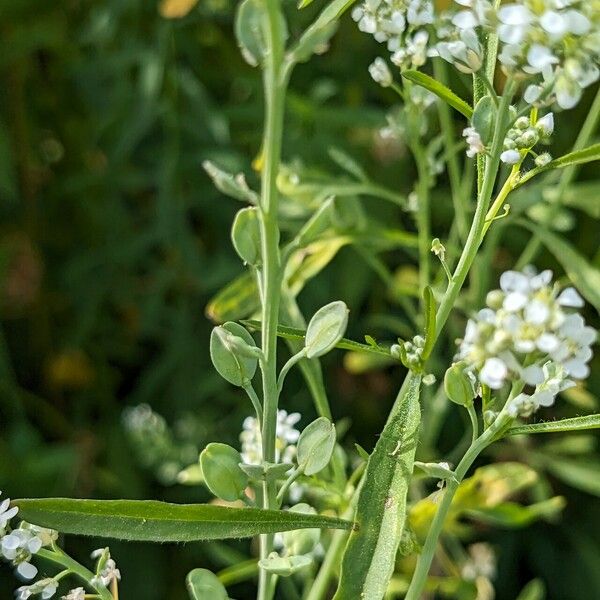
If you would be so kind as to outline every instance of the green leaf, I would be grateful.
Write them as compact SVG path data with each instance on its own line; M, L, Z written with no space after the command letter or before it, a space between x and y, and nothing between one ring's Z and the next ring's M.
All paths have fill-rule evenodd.
M571 185L564 191L560 197L557 194L558 191L555 186L549 186L543 190L543 195L544 199L551 203L557 202L569 207L581 210L596 219L600 219L600 182L594 181L588 181L584 182L578 182Z
M220 323L227 321L235 321L247 317L260 307L259 300L255 277L251 272L247 271L222 288L209 302L206 308L206 314L213 322Z
M364 170L347 152L340 148L333 146L328 149L328 153L332 160L340 167L348 173L354 178L360 181L365 182L369 180Z
M422 354L423 360L427 360L434 346L436 337L436 304L431 287L426 286L423 293L425 308L425 343Z
M228 600L229 597L224 586L219 580L216 575L206 569L197 568L191 571L186 578L186 586L191 600Z
M535 233L562 266L572 282L585 298L600 312L600 269L596 268L582 256L566 241L561 237L539 226L526 222L525 226Z
M600 460L593 458L588 459L584 458L576 459L543 455L538 455L541 462L550 473L564 482L573 487L595 496L600 497Z
M235 17L235 33L242 55L248 64L254 67L258 66L262 61L267 53L267 44L265 32L268 18L264 4L258 0L243 0L238 6Z
M283 511L251 508L235 508L206 504L175 504L149 500L90 500L59 498L23 499L13 501L14 505L19 507L19 514L21 518L33 524L58 530L63 533L113 538L136 541L175 542L251 537L259 534L311 528L352 529L352 522L336 518Z
M525 527L540 519L552 519L565 507L566 503L565 499L561 496L557 496L531 505L523 505L512 502L507 502L501 503L495 506L472 509L466 509L465 514L484 523L499 527L516 528Z
M419 401L421 376L410 372L400 391L396 405L368 461L358 500L356 514L357 530L351 533L344 553L339 584L333 600L354 600L361 598L376 600L383 598L394 569L396 556L406 519L407 495L418 438L420 415Z
M531 424L513 426L507 431L507 435L514 435L538 433L547 433L596 429L600 428L600 414L595 414L586 416L553 421L543 422Z
M516 600L543 600L546 596L545 591L545 587L543 581L539 579L536 579L529 582L522 590Z
M437 96L442 100L469 119L473 117L473 110L471 106L447 87L442 84L431 77L419 71L413 70L402 71L402 76L416 84L423 87Z
M517 187L525 183L534 177L541 173L551 170L564 168L595 161L600 160L600 142L582 150L572 152L561 157L553 160L541 167L535 168L525 174L517 183Z
M206 160L202 166L211 178L216 188L223 193L235 199L245 202L249 202L255 204L258 202L258 195L248 187L244 176L241 172L235 176L221 169L210 161Z

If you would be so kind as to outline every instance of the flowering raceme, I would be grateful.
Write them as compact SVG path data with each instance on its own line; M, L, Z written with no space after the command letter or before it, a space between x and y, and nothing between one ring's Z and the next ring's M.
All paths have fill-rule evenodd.
M521 394L513 400L511 406L515 415L528 416L540 406L550 406L559 392L573 385L573 379L585 379L589 373L588 363L592 356L591 346L596 338L596 331L588 325L576 310L585 304L574 288L568 287L561 291L560 286L552 283L552 272L548 270L538 273L531 267L526 267L523 272L507 271L500 278L500 289L489 292L486 300L487 306L468 321L464 337L460 344L458 356L477 377L479 382L494 390L499 390L509 381L519 381L536 389L531 395Z

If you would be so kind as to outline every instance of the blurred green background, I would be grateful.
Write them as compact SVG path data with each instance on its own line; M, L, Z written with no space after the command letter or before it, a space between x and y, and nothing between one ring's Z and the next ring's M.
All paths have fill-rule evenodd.
M232 31L234 3L229 0L201 0L184 18L164 18L187 2L144 0L66 0L56 3L27 0L0 1L0 303L0 489L12 497L49 496L148 498L192 502L210 498L203 488L177 485L176 476L208 441L222 440L236 445L243 418L250 412L246 399L219 378L209 362L207 302L243 269L229 242L229 227L239 204L217 192L200 165L207 158L234 172L243 171L252 185L258 181L251 164L261 149L262 106L260 74L242 61ZM415 169L404 145L376 135L396 98L371 82L366 69L380 48L346 16L327 54L297 68L288 99L283 158L335 179L340 170L328 153L331 146L345 149L376 182L404 193L411 192ZM567 508L556 522L539 522L525 529L480 529L480 538L490 540L498 552L497 598L511 600L532 577L544 579L551 599L600 598L600 460L593 436L579 436L582 443L555 458L563 465L547 479L555 493L567 496ZM366 332L390 340L406 326L400 283L411 277L414 252L395 249L377 257L393 276L386 280L366 253L344 247L302 293L299 301L306 315L328 300L342 298L352 309L350 336L360 340ZM247 553L249 545L241 543L180 545L110 544L123 576L122 599L185 599L184 577L194 565L219 569ZM335 418L349 418L348 448L354 440L371 449L403 374L397 367L354 372L343 367L340 353L323 361ZM581 252L599 267L598 224L587 212L571 210L560 226ZM494 255L490 283L517 258L528 237L523 229L509 227ZM391 204L361 198L361 210L370 218L402 230L414 230L410 217ZM576 111L557 119L556 154L571 144L592 97L589 93ZM583 414L598 409L599 369L584 394L554 410L556 416ZM443 239L451 218L451 206L443 175L433 196L434 232ZM303 425L313 418L312 402L298 375L293 377L284 400L285 408L304 413ZM439 459L455 445L465 427L457 412L451 411L439 437ZM526 461L529 449L546 443L539 439L499 447L495 458ZM125 411L144 402L166 419L151 418L148 431L125 426L144 413ZM82 561L101 542L69 537L64 546ZM297 34L319 7L299 14L288 1L291 35ZM0 565L0 598L11 598L16 583L7 564ZM580 174L587 186L600 192L596 164ZM232 597L252 598L250 584L231 588ZM536 264L557 268L550 255L542 254ZM458 336L465 319L457 315L453 332ZM450 339L444 351L450 360L454 350ZM597 327L597 315L590 308L587 317Z

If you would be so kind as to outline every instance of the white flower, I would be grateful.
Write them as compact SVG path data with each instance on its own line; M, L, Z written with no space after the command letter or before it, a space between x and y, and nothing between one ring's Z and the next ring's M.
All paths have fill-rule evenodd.
M471 158L485 151L485 147L483 143L480 135L474 127L468 127L463 130L463 135L465 138L468 146L467 151L467 156Z
M500 158L502 162L509 165L513 165L518 163L522 159L520 154L517 150L511 149L505 151L501 153Z
M480 381L492 389L499 389L504 385L505 379L508 374L508 370L506 365L500 358L487 358L479 374Z
M479 577L484 577L488 579L493 579L496 574L496 557L491 545L481 542L470 545L468 549L470 559L464 565L461 571L463 578L474 581Z
M24 579L27 580L31 580L37 575L38 571L37 567L26 561L23 561L18 564L16 569L16 573Z
M121 575L120 571L116 566L115 561L111 558L107 558L107 559L99 573L92 579L92 584L96 586L102 586L107 587L114 581L121 581Z
M11 519L15 517L18 512L18 507L10 507L10 498L5 498L0 504L0 530L4 530Z
M550 137L554 130L554 116L552 112L550 112L543 117L538 120L535 126L538 131L542 137Z
M40 580L29 586L22 586L16 590L16 594L17 600L25 600L29 598L33 595L37 595L39 594L42 600L46 600L54 596L58 588L58 582L52 578L46 578Z
M379 84L383 87L388 87L392 85L393 81L393 77L386 62L381 57L377 57L374 61L369 67L369 72L374 81Z
M62 600L85 600L85 591L83 587L79 587L71 590L66 595L62 597Z

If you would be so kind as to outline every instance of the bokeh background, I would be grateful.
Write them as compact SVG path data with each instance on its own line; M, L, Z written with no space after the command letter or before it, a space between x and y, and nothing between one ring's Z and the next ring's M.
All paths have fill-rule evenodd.
M0 488L12 497L47 496L150 498L187 502L208 501L205 489L177 484L177 473L196 459L198 451L209 441L222 440L234 444L249 407L245 399L216 375L208 355L210 299L243 271L229 241L229 227L239 204L216 191L200 164L208 158L257 184L252 164L260 149L262 110L260 74L243 62L233 36L233 0L202 0L187 12L194 2L142 0L1 0L0 5L0 385ZM330 147L343 148L377 182L403 194L411 191L415 168L402 142L382 139L377 133L396 98L370 81L366 68L379 51L371 37L360 34L346 15L328 53L296 69L288 99L284 159L321 177L339 178L341 168L331 159ZM545 482L568 500L561 516L526 527L486 528L480 534L494 545L498 555L497 598L509 600L534 576L543 579L552 600L600 598L600 461L594 436L585 434L553 453ZM387 340L406 331L406 294L414 274L414 253L400 248L379 253L374 263L372 255L353 248L341 248L306 285L299 301L307 314L328 300L342 298L352 309L350 336L360 339L367 333ZM194 565L219 569L248 554L247 543L186 545L110 544L123 574L123 599L185 599L184 577ZM334 414L350 428L344 442L372 448L403 374L398 368L358 365L334 353L323 362ZM564 209L553 225L598 267L598 170L593 164L579 175L590 198L588 209ZM493 257L490 284L513 263L529 237L523 228L507 227ZM367 217L403 230L414 229L410 217L392 205L362 197L356 205ZM553 416L572 416L599 410L600 372L597 368L586 389L555 410ZM554 155L569 147L596 91L591 89L576 111L558 117ZM434 230L442 239L452 216L446 181L442 175L433 197ZM439 459L454 447L466 426L457 411L450 410L436 441ZM313 418L312 402L299 376L293 377L284 400L286 409L302 411L305 423ZM529 461L547 442L538 439L501 446L491 458ZM101 542L69 537L65 547L81 560ZM313 6L300 14L288 0L292 36L314 15ZM11 598L15 583L7 564L0 565L0 598ZM235 598L252 598L251 584L231 588ZM561 271L549 254L541 252L536 264ZM458 336L465 319L458 316L453 326ZM597 326L597 315L589 308L587 318ZM454 350L450 341L444 350L449 360ZM138 407L145 403L163 418Z

